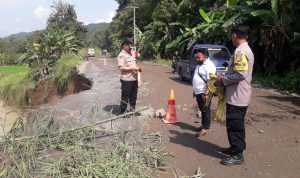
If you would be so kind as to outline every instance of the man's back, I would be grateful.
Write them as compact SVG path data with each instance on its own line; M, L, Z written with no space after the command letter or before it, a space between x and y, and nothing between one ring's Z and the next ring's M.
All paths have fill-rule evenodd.
M251 49L248 44L249 43L243 43L236 49L233 58L231 59L227 73L228 78L234 81L235 78L244 78L244 79L237 82L228 83L228 85L226 85L226 94L225 96L227 103L237 106L248 106L250 102L251 96L251 84L253 68L254 60L254 56ZM243 60L247 60L245 65ZM239 64L237 67L237 63Z

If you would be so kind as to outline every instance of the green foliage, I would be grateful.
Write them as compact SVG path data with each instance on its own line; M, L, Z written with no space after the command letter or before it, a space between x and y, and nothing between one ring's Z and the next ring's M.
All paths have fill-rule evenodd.
M251 1L245 0L228 0L206 1L182 0L155 0L151 1L143 0L135 0L133 5L132 0L124 1L118 0L120 7L117 14L108 28L107 39L111 43L106 43L116 55L120 50L120 46L117 46L119 40L125 37L131 37L133 34L132 24L133 18L132 10L129 6L138 6L136 15L137 33L137 46L143 59L152 59L158 56L165 58L171 57L175 50L179 50L181 54L187 54L189 49L196 43L202 43L223 44L232 47L230 42L231 38L231 31L232 27L238 24L244 24L250 26L249 42L256 56L256 64L260 67L258 72L269 74L283 74L290 70L294 70L300 67L299 61L297 57L299 54L297 46L297 35L300 31L299 20L300 14L299 8L300 3L292 0L255 0Z
M29 41L28 52L24 55L19 58L19 61L22 63L26 62L32 69L32 78L36 80L43 79L47 77L52 71L55 64L60 57L64 53L77 53L77 47L75 43L76 39L73 31L64 31L55 27L48 27L47 31L44 32L33 37L32 41Z
M47 78L52 71L55 64L64 53L71 53L78 54L78 46L82 45L83 39L87 30L80 22L77 22L77 16L73 6L68 4L61 1L54 1L54 5L52 6L54 10L48 19L46 31L36 32L28 41L27 48L27 52L19 58L19 63L26 63L32 68L31 73L31 77L35 80L43 80Z
M298 71L291 71L286 74L282 77L275 75L265 76L259 75L255 75L253 79L254 79L254 83L256 83L264 87L267 87L275 89L279 91L282 91L295 92L299 94L300 94L300 69L296 70Z
M65 3L61 0L57 0L59 1L53 1L53 6L52 4L53 11L50 15L47 22L47 30L50 26L50 28L56 27L55 28L60 30L63 31L74 31L75 43L78 47L82 47L85 43L85 36L87 32L87 28L84 26L82 22L78 22L77 17L76 10L75 12L74 6L67 3Z
M294 33L294 37L290 42L292 49L293 47L294 52L298 53L299 55L300 53L300 33L296 32Z
M23 41L17 40L14 38L10 38L7 40L0 40L0 66L3 65L9 65L16 64L18 59L20 55L20 53L22 53L26 52L26 43Z
M0 66L0 76L1 74L3 75L12 74L23 73L27 73L28 71L28 67L26 66Z
M28 76L28 68L24 66L6 66L4 67L0 67L0 95L1 99L10 104L19 105L19 106L23 106L28 104L26 100L26 91L29 89L34 88L35 84L35 82L31 80Z
M12 65L17 63L17 60L20 56L20 54L13 53L15 54L0 53L0 66L3 65Z
M147 60L151 63L157 64L161 65L168 66L170 67L172 64L172 60L168 59L162 59L158 57L156 57L156 58L152 60Z
M72 75L76 69L76 68L80 63L82 61L80 57L73 54L65 54L61 56L61 57L55 65L53 69L52 75L58 83L59 85L58 87L62 89L62 90L66 88Z
M87 40L86 47L91 47L105 49L109 49L111 45L109 38L108 40L109 35L108 28L109 23L99 23L97 24L90 24L87 26L88 30L88 32L86 36Z

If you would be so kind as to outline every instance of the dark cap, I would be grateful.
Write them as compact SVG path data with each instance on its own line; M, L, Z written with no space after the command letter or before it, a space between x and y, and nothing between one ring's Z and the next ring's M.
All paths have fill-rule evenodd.
M132 38L126 38L122 41L122 45L123 47L126 43L128 45L133 44L133 42Z
M249 26L243 25L238 25L234 27L233 28L231 31L231 32L236 34L241 37L247 37L248 35Z

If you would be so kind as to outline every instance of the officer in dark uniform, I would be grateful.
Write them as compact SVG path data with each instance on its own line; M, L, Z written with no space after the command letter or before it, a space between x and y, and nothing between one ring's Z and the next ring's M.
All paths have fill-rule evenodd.
M127 109L127 108L128 103L130 107L130 111L134 111L136 107L136 103L137 97L138 88L137 73L142 70L137 65L134 57L131 53L131 48L133 48L133 43L132 39L128 38L126 38L122 43L122 50L119 54L117 58L118 62L118 67L121 72L121 79L120 77L121 85L121 102L120 104L121 114L125 113ZM139 113L135 113L135 115L142 115Z

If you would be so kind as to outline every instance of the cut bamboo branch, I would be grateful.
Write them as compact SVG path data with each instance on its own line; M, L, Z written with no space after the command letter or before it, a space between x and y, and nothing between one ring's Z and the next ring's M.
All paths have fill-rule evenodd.
M94 127L92 126L98 125L109 122L122 118L128 116L135 114L135 113L143 111L148 109L150 108L146 107L135 111L126 113L121 115L116 116L112 118L97 122L97 123L87 125L75 128L74 128L67 130L59 132L54 132L54 133L38 135L22 137L10 139L12 141L20 141L24 140L31 139L38 137L45 137L54 136L60 134L74 131L84 129L90 127Z

